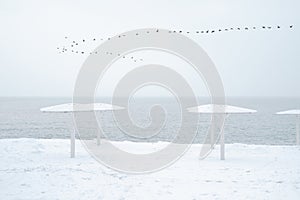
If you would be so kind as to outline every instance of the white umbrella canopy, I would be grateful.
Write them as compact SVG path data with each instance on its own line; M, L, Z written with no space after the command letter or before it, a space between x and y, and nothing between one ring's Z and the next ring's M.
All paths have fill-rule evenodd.
M289 110L277 112L276 114L281 115L295 115L297 116L296 121L297 119L296 126L296 144L299 145L300 145L300 119L299 121L300 115L300 109L292 109L294 110Z
M203 105L195 107L189 108L188 109L189 112L194 112L206 114L248 114L255 113L258 111L250 109L228 105L209 104L206 105Z
M40 110L41 112L50 113L60 113L79 112L98 111L102 111L117 110L124 109L124 108L119 106L103 103L83 104L65 103L67 104L61 104L53 106L41 108ZM75 156L75 131L76 130L72 131L70 136L71 144L71 158L74 158ZM97 138L97 142L99 146L100 143L100 136L98 133Z
M300 108L299 110L297 109L292 109L294 110L289 110L278 112L275 114L282 115L300 115Z
M226 116L230 114L248 114L255 113L258 111L250 109L228 105L214 104L206 104L208 105L204 105L188 108L188 111L191 112L206 114L225 114ZM220 146L221 146L220 150L221 160L225 160L225 143L224 134L223 130L221 130L220 141ZM212 130L211 135L211 148L215 140L214 139L214 135Z
M124 108L119 106L103 103L85 104L79 104L67 103L65 104L61 104L48 107L41 108L40 111L45 112L79 112L96 111L117 110L124 109Z

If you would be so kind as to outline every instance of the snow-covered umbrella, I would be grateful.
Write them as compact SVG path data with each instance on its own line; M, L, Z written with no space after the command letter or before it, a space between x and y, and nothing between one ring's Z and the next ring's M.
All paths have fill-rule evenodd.
M65 103L67 104L62 104L46 107L40 109L41 112L54 113L61 113L80 112L98 111L102 111L119 110L124 108L119 106L103 103L84 104L72 103ZM70 139L71 141L71 156L72 158L75 157L75 128L74 131L71 131ZM97 142L99 145L100 141L100 136L101 135L97 134Z
M282 115L296 115L296 121L297 119L296 126L296 144L299 145L300 145L300 132L299 134L300 130L300 109L296 110L298 109L293 109L295 110L290 110L278 112L275 114Z
M255 113L258 111L250 109L228 105L208 104L207 105L203 105L195 107L188 108L188 111L191 112L199 113L204 114L224 114L227 116L226 117L230 114L248 114ZM220 146L221 146L220 150L220 154L221 160L225 160L225 151L224 134L223 130L221 130L220 141ZM214 136L212 131L211 133L211 145L213 145L214 141Z

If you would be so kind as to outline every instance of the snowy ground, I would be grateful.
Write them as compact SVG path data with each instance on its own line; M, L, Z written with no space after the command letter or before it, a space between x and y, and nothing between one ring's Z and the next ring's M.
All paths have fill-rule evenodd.
M198 160L199 146L195 145L181 159L171 166L155 173L140 175L132 175L120 173L109 169L101 165L92 158L77 141L76 154L76 159L69 158L69 140L23 139L1 139L0 144L0 199L76 199L187 199L300 199L300 147L292 146L269 146L236 144L226 145L226 161L220 161L218 146L209 157L202 161ZM134 147L135 143L123 142L122 145ZM143 145L150 147L156 146L148 143ZM156 145L163 145L162 142Z

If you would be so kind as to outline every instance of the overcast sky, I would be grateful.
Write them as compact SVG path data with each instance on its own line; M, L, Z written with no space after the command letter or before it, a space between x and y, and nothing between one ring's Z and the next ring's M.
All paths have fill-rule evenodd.
M28 1L18 0L0 0L0 96L71 96L78 71L88 55L59 54L56 48L67 43L65 36L68 36L68 40L78 40L113 36L129 30L141 28L163 28L173 30L184 30L189 31L235 27L272 26L282 25L281 30L262 31L264 30L220 33L198 36L189 36L194 40L205 50L215 63L224 84L226 95L231 96L300 96L300 40L299 36L300 6L299 0L174 0L170 1L158 0L115 1L87 0L83 1L45 0ZM293 30L289 29L289 25L294 25ZM84 48L94 48L88 44ZM195 81L193 87L198 87Z

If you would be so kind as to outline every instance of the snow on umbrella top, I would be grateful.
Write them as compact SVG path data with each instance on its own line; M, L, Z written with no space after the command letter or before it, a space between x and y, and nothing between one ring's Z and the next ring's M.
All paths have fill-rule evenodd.
M299 110L295 109L294 110L290 110L278 112L275 114L284 115L300 115L300 108Z
M208 114L214 114L212 113L219 114L245 114L256 113L257 111L255 110L239 107L227 105L209 104L205 105L203 105L195 107L188 108L188 111L191 112L201 113Z
M119 106L103 103L85 104L78 104L68 103L66 104L61 104L53 106L42 108L41 107L40 111L45 112L79 112L96 111L102 111L117 110L124 109L124 108Z

